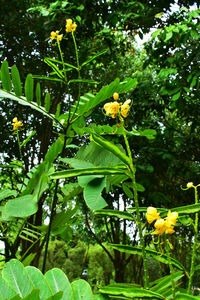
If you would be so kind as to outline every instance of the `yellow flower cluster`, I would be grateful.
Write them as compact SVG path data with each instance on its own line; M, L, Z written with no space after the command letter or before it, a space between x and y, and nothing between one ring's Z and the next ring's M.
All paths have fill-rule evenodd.
M106 113L107 117L108 116L110 115L112 118L116 118L118 115L124 117L122 118L126 118L128 114L130 107L131 100L130 99L126 100L122 105L122 103L118 103L117 101L119 98L119 97L118 93L114 93L113 96L114 100L116 100L116 101L108 103L107 102L104 106L104 109Z
M76 30L77 26L77 24L76 23L71 20L73 19L66 19L66 32L74 32Z
M16 116L14 119L13 117L12 123L13 121L12 126L13 124L13 130L15 130L24 125L22 123L20 120L19 122Z
M59 34L59 33L58 29L57 31L54 32L53 30L50 35L51 40L57 39L55 40L60 41L61 41L63 37L63 34Z
M156 220L155 225L154 223L155 231L152 233L155 234L161 235L165 233L167 234L171 234L175 232L174 230L174 226L178 217L178 213L176 212L174 212L168 211L168 214L166 218L164 219L160 218L159 213L158 213L156 208L152 207L148 207L146 217L149 224Z

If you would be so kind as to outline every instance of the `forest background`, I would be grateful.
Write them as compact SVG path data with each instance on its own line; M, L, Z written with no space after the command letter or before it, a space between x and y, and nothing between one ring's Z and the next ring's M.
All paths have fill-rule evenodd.
M58 59L57 47L52 45L50 38L50 32L61 29L66 18L72 18L77 24L76 38L80 63L95 56L81 71L81 77L85 79L85 84L81 84L81 95L90 92L94 95L104 86L119 78L121 82L127 78L135 79L135 88L120 96L122 101L130 98L133 104L126 122L127 128L133 128L141 132L148 128L155 130L157 134L151 139L131 136L129 140L137 169L137 181L141 187L139 202L141 206L151 206L169 208L193 204L193 191L184 192L180 189L188 182L199 183L199 123L199 96L199 5L194 1L70 1L2 1L1 7L0 57L2 62L7 59L9 66L16 65L23 83L28 74L33 74L34 80L40 82L42 91L51 96L49 111L53 114L67 112L71 99L76 99L79 93L76 83L71 83L67 93L65 86L55 81L43 80L36 76L47 76L52 69L43 61L46 56ZM108 218L97 215L85 204L82 187L74 180L60 183L58 190L58 206L54 215L46 268L59 267L66 273L70 280L83 277L89 280L90 284L108 284L113 281L142 283L143 265L139 256L122 253L109 247L108 242L117 244L121 242L136 246L138 239L138 229L130 221L112 217ZM43 161L50 145L57 139L58 133L51 120L43 115L15 102L1 99L0 113L1 117L0 147L1 159L1 189L21 190L24 175L28 176L35 166ZM27 227L20 234L16 244L16 228L12 225L1 236L5 251L2 255L2 263L14 257L21 257L26 265L30 264L41 268L44 255L44 244L55 185L52 183L41 196L36 213L29 218ZM102 107L97 106L88 117L85 124L73 129L68 135L73 135L73 147L66 147L64 156L73 157L79 151L90 144L89 136L80 129L86 125L92 127L99 125L115 125L115 120L107 118L102 112ZM188 218L182 218L182 222L176 231L177 239L173 239L174 255L187 269L190 260L193 232L192 215ZM118 185L110 192L104 189L102 195L110 209L121 209L125 212L129 206L133 206L133 196L128 185ZM21 137L23 141L33 130L37 131L22 149L24 168L23 173L20 168L20 156L16 137L11 130L14 116L23 122ZM168 273L168 267L149 258L150 275L151 281ZM73 65L76 61L71 37L62 41L63 59ZM142 39L154 29L148 42L138 46L138 36ZM111 141L123 144L120 136L114 136ZM148 234L145 238L146 245L150 244L151 238ZM36 229L40 232L31 236L30 231ZM198 272L194 284L198 287ZM72 78L76 78L76 72L72 70ZM173 4L177 4L177 9L172 9ZM200 261L199 254L196 262Z

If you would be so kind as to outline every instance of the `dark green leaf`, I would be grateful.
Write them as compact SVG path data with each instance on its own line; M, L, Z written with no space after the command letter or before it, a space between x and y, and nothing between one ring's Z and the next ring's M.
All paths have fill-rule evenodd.
M134 219L133 215L125 211L121 211L109 209L99 209L95 211L95 214L100 215L114 217L116 217L120 219L125 219L133 221Z
M90 58L86 61L82 63L81 67L82 67L89 63L98 57L106 53L108 50L106 50L108 49L104 50L98 53Z
M33 81L32 74L28 74L28 75L25 82L25 95L28 102L34 101L33 100L33 85L34 85Z
M3 89L5 89L7 91L11 91L12 87L10 75L9 70L8 62L5 60L4 60L1 66L1 78Z
M39 107L40 105L41 107L41 92L40 83L38 82L36 86L36 101Z
M22 96L22 87L21 83L20 76L19 72L16 66L14 64L11 69L12 79L14 91L17 97L18 96Z
M47 92L45 96L44 106L47 112L49 112L50 106L50 94Z

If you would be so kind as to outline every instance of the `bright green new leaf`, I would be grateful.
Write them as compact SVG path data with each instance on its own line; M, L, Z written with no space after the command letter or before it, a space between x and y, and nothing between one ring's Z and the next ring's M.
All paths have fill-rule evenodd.
M12 87L10 75L9 70L8 62L5 60L4 60L1 66L1 78L3 89L4 89L9 92L10 90L11 92Z
M40 295L39 297L39 292L41 292L37 289L33 289L30 294L23 298L23 300L41 300Z
M27 217L37 212L38 206L37 208L37 204L34 200L33 195L24 195L26 196L19 197L8 201L5 206L5 211L6 215L14 217L23 217L21 218Z
M0 201L5 199L11 196L17 197L15 196L17 196L17 192L18 191L8 189L0 191Z
M18 70L16 66L14 66L16 65L12 66L11 71L12 76L12 80L14 91L16 95L17 96L22 96L22 86L20 78L20 75Z
M49 58L45 58L44 61L44 62L50 66L57 75L59 78L64 79L64 76L60 70L52 61L54 61L54 60Z
M15 295L16 295L16 293L3 278L0 277L0 299L9 299Z
M80 83L95 84L99 84L99 82L94 80L84 79L72 79L68 81L68 84L75 83Z
M33 287L39 289L40 291L40 297L41 299L45 299L50 296L52 295L52 293L49 286L48 286L47 282L45 278L39 269L36 268L32 266L28 266L25 268L29 278L32 283Z
M67 300L65 299L72 300L73 299L72 294L72 289L69 281L67 277L62 270L58 269L59 268L55 268L53 269L48 271L44 276L51 290L54 294L60 291L63 291L63 297L60 299L65 300Z
M32 282L30 280L23 265L17 260L15 259L13 259L6 263L6 267L4 267L2 273L2 277L19 296L23 298L24 297L31 293L31 292L33 288Z
M71 285L72 287L73 295L73 299L76 300L93 300L93 294L90 285L85 280L81 279L75 281L73 281Z
M22 142L21 147L26 145L32 137L36 134L36 130L35 130L33 131L32 131L28 137Z
M28 102L34 101L33 100L33 91L34 85L33 81L32 74L28 74L28 75L25 82L25 95Z

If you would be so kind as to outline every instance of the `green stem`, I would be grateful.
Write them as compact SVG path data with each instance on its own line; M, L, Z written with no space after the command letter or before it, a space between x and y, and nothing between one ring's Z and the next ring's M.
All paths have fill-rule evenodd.
M72 36L74 44L76 59L77 65L78 79L81 79L80 69L79 59L77 46L74 34L72 31ZM74 111L71 119L73 119L74 116L76 112L79 105L80 99L81 89L81 85L82 84L78 83L78 95L77 99L78 99L75 110Z
M63 56L62 51L61 49L59 40L57 38L57 43L60 55L63 66L63 71L65 69ZM67 79L66 72L64 72L64 75L66 83L67 83Z
M172 265L170 253L168 241L166 238L166 235L165 238L165 247L168 258L169 265L171 278L172 288L172 294L173 298L171 299L175 299L175 282L173 276L174 272L173 265Z
M147 262L147 258L146 253L144 240L143 236L143 232L141 222L141 218L139 208L139 203L138 199L137 186L135 177L136 169L133 164L133 161L129 144L126 134L125 130L124 129L123 134L124 140L126 145L127 151L130 161L130 166L132 177L133 190L134 194L134 198L136 210L137 225L139 230L139 234L142 251L143 258L144 272L144 287L147 288L149 287L149 275Z
M192 293L191 289L193 276L194 276L194 272L195 260L197 248L198 229L198 213L199 212L195 213L195 217L194 232L194 240L192 254L191 262L190 273L188 287L187 291L189 295L190 294ZM198 204L198 197L197 186L194 187L195 193L195 204Z
M22 154L20 141L18 129L17 130L17 138L19 150L20 155L20 159L22 162L23 164L23 159Z

